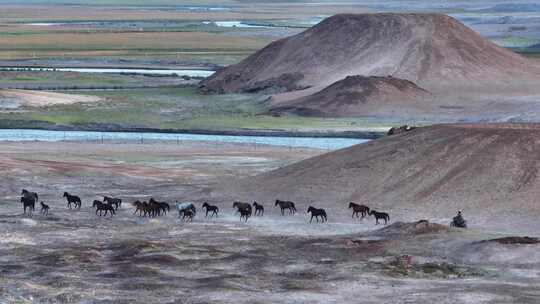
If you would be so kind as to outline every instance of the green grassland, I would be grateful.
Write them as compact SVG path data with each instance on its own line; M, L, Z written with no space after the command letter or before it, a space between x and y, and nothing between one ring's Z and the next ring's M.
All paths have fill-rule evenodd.
M59 105L40 108L25 108L14 111L0 113L0 128L9 128L25 126L32 127L47 125L52 126L64 125L82 129L101 129L113 127L119 129L141 128L187 130L232 131L248 130L271 130L293 132L326 131L365 131L369 129L383 129L401 122L395 121L381 122L375 119L343 118L315 118L292 116L275 117L261 114L267 111L266 96L242 94L214 95L199 95L194 87L167 88L77 92L79 94L99 96L102 100L97 103L85 104Z

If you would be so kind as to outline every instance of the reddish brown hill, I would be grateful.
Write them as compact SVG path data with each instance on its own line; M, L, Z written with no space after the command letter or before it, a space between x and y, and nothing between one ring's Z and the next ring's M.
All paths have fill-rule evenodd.
M480 88L501 89L531 79L538 79L540 72L538 65L519 55L495 45L451 17L439 14L340 14L326 19L319 24L297 35L276 41L237 64L222 69L201 83L201 90L208 92L247 92L264 91L272 93L292 91L308 87L319 87L319 90L350 75L383 76L391 75L395 77L409 80L434 93L445 92L455 87L476 89Z
M278 104L270 111L274 113L291 113L309 116L372 116L381 115L390 116L393 112L397 115L420 113L425 112L426 108L433 105L433 96L410 81L392 77L365 76L349 76L344 79L335 83L312 95Z
M347 202L354 201L367 204L375 209L389 211L394 221L426 219L436 222L449 220L458 209L464 209L467 218L473 226L485 225L495 229L518 225L540 228L540 175L540 124L481 124L477 125L442 125L418 128L409 132L384 138L319 156L242 181L234 190L236 196L270 202L277 198L295 201L302 208L309 204L329 208L334 212L347 212Z

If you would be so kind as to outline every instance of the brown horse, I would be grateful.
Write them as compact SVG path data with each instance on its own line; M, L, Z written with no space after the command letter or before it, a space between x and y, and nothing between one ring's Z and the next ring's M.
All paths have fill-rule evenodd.
M369 215L370 208L368 206L357 204L353 202L350 202L348 208L351 209L352 207L353 211L352 215L353 219L356 214L357 219L359 217L358 214L361 214L361 218L362 220L365 216Z
M281 209L281 213L282 217L284 214L284 210L287 209L289 210L289 214L295 214L297 210L296 210L294 202L290 201L282 201L278 199L275 202L275 206L277 206L279 205Z

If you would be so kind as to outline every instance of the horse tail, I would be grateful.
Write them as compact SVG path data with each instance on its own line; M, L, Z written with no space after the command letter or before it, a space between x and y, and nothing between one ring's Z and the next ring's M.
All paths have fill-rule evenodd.
M297 210L294 203L292 202L291 201L291 206L294 211L298 211Z

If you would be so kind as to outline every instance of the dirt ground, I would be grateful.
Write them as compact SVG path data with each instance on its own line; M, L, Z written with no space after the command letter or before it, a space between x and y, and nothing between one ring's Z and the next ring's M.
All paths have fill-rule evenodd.
M33 107L41 107L55 105L61 105L77 103L92 103L100 101L100 98L95 96L77 95L73 95L51 92L40 92L25 90L0 90L0 100L9 100L21 105Z
M184 142L178 144L158 142L142 144L44 143L24 143L2 142L0 148L0 303L387 303L537 303L540 296L540 258L538 244L504 244L480 241L506 235L472 230L462 231L435 224L417 223L400 223L400 214L393 215L390 225L374 225L374 219L352 219L344 206L328 207L329 221L324 224L309 224L305 205L299 205L297 215L282 217L270 201L262 202L266 208L265 216L252 218L246 223L240 222L232 207L231 199L212 190L227 180L248 177L320 154L325 151L245 145ZM193 223L180 222L174 209L165 216L149 219L133 215L134 208L128 203L136 199L147 199L152 196L161 201L192 201L199 209ZM41 199L51 206L50 216L23 216L19 199L21 187L38 192ZM90 203L104 195L118 196L125 200L115 217L96 217ZM69 210L61 196L64 191L80 195L83 201L81 210ZM200 209L203 200L220 206L219 218L205 218ZM248 196L236 200L251 201Z

